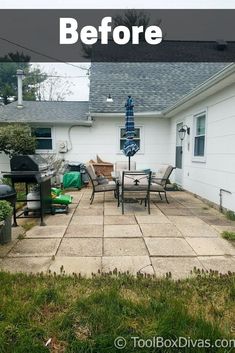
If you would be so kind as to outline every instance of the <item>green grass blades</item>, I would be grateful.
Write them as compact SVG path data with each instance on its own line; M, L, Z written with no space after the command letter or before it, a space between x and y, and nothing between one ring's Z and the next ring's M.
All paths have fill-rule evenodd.
M75 277L48 275L29 275L0 273L0 353L42 353L46 352L61 353L108 353L112 352L167 353L175 352L188 353L229 353L233 350L221 348L172 348L154 347L154 337L159 336L166 340L175 340L180 337L195 340L209 339L213 342L218 339L235 339L235 274L220 275L212 270L209 274L197 272L194 278L180 281L174 281L167 279L146 278L142 277L135 278L128 275L102 275L87 279ZM114 342L117 337L122 337L126 343L126 348L120 349L115 347ZM143 346L143 341L148 342L148 346ZM45 345L50 338L49 344Z

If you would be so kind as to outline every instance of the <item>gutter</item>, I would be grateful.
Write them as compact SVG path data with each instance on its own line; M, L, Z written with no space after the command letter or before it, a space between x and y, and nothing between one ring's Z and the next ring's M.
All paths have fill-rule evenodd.
M231 63L233 64L230 64L210 78L197 87L197 88L182 98L178 101L172 106L164 111L163 110L163 115L166 116L175 111L178 107L182 108L183 104L187 103L191 99L195 98L204 92L229 76L234 73L235 73L235 63Z
M111 113L92 113L91 111L90 115L92 118L107 117L116 117L121 118L125 117L125 112ZM134 114L136 118L137 117L163 117L163 112L156 111L152 111L148 112L137 112Z

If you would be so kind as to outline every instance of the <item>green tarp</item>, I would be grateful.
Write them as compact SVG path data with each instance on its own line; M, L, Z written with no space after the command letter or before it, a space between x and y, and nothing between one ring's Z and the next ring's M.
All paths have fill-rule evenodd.
M69 188L76 188L80 189L82 186L81 177L81 173L79 172L68 172L70 173L65 173L63 177L63 185L64 189Z

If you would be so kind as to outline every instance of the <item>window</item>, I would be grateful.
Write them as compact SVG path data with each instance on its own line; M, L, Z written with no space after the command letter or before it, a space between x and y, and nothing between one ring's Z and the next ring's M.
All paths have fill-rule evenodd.
M125 133L126 135L126 131L125 128L120 128L120 151L122 151L126 140ZM139 128L135 128L135 136L133 140L134 140L139 148L141 147L140 144L141 129L138 127Z
M52 132L50 127L40 127L36 128L33 128L32 131L32 135L36 137L36 149L39 150L51 150L53 149L52 142Z
M205 155L205 133L206 119L206 115L204 112L203 114L197 115L195 118L195 126L194 145L194 156L197 157L204 157Z

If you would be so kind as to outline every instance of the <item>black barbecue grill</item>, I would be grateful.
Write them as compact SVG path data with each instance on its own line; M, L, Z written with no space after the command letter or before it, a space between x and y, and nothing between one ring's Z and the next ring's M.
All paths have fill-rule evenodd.
M14 188L15 183L21 183L25 184L25 191L27 196L30 184L38 184L40 197L38 200L34 200L30 199L30 201L40 201L40 208L36 211L34 210L30 215L30 209L25 208L24 211L16 215L16 209L14 206L14 225L17 226L16 218L40 217L41 221L41 225L45 225L43 218L45 213L53 214L54 212L51 201L51 178L55 175L55 171L51 170L46 160L39 155L20 155L12 157L10 161L11 172L4 173L4 177L11 179L13 188ZM17 199L16 203L17 202L27 202L27 199Z

